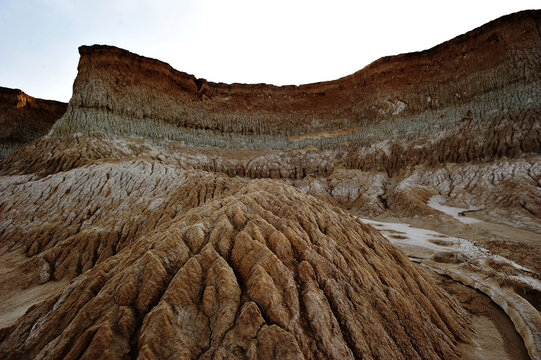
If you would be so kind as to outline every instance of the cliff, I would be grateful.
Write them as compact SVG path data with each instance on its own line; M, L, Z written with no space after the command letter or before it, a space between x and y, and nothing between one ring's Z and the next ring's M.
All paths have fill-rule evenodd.
M323 137L323 141L312 141L315 145L372 139L386 139L395 135L418 135L455 127L462 121L475 123L489 121L496 117L519 113L525 110L540 108L541 40L539 29L540 11L526 11L503 17L426 51L383 58L353 74L334 81L297 86L281 86L213 83L173 69L168 64L109 46L83 46L72 98L66 116L53 128L56 134L80 132L167 138L171 140L184 139L182 135L188 133L192 139L185 139L186 145L223 147L204 138L224 137L224 133L235 134L236 140L227 142L229 147L244 148L243 142L263 142L261 148L299 147L298 140L290 136L312 134L304 139ZM149 128L162 126L160 135ZM340 133L320 134L340 129Z
M455 171L467 177L471 183L482 183L495 191L485 192L479 187L469 187L469 200L512 211L501 219L519 219L523 226L540 229L541 202L539 193L541 138L541 64L540 11L525 11L503 17L426 51L383 58L352 75L334 81L307 85L278 87L270 85L216 84L175 70L165 63L107 46L83 46L73 96L64 115L53 127L49 137L21 150L0 164L2 174L40 173L44 175L67 170L108 158L156 156L185 168L225 173L230 176L284 179L303 188L316 177L321 185L319 195L367 215L379 214L388 208L403 209L410 206L401 204L402 195L396 196L397 184L412 174L426 171L436 177L436 170L449 164L461 164ZM511 190L518 179L529 186L518 195ZM506 164L517 171L509 173L492 164ZM430 179L433 189L441 188L441 179ZM351 172L336 179L339 171ZM358 175L358 170L371 175ZM483 169L472 174L473 169Z
M49 100L38 99L30 96L19 90L0 87L0 126L2 129L2 135L0 135L0 160L4 158L16 149L31 141L48 133L55 121L63 115L67 107L66 103Z
M417 165L440 166L447 163L483 162L538 154L541 150L541 64L540 11L525 11L503 17L426 51L383 58L353 74L334 81L297 86L282 86L213 83L173 69L167 64L109 46L83 46L73 95L65 115L52 129L51 136L69 136L73 134L100 135L110 139L142 138L153 143L184 148L210 149L212 161L196 164L197 168L241 176L301 179L307 176L329 176L337 165L356 170L385 172L392 176ZM299 153L290 149L305 149Z

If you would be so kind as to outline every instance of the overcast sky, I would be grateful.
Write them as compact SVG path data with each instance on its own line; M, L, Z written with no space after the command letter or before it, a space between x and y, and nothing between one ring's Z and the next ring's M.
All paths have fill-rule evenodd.
M178 1L166 0L0 0L0 86L18 88L35 97L68 101L71 96L79 56L77 48L81 45L110 44L167 62L175 68L215 82L273 83L277 85L298 84L335 79L352 73L383 56L427 49L503 15L525 9L540 7L540 0L450 1L360 1L230 0Z

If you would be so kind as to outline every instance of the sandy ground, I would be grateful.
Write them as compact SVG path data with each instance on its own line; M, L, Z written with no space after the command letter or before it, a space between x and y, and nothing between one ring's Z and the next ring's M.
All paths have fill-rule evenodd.
M515 228L502 224L487 222L483 221L478 223L470 225L471 231L464 235L468 236L470 240L500 255L508 258L516 262L533 270L537 278L541 278L541 234L530 231Z
M0 258L0 329L8 327L14 324L18 318L22 316L31 306L59 293L68 283L67 281L51 281L41 285L34 285L26 288L25 281L21 281L20 277L14 277L14 273L21 271L17 267L21 266L27 259L22 253L22 251L14 251L2 254Z
M490 222L480 218L469 221L441 226L441 222L430 218L404 218L388 213L376 219L381 222L402 224L372 223L378 228L384 231L384 235L401 247L409 256L423 258L431 255L432 249L426 246L426 239L439 245L438 239L428 229L441 234L442 242L451 240L445 237L459 237L470 241L475 245L488 250L493 254L500 255L532 271L526 275L537 280L541 279L541 235L527 230L517 229L507 225ZM461 344L460 348L465 359L530 359L523 341L505 312L487 296L480 292L426 269L437 283L459 301L472 315L472 326L476 334L471 344ZM504 281L503 286L512 287L516 293L525 299L539 311L541 311L541 293L535 289ZM407 224L413 225L414 229L407 229ZM412 245L408 246L408 235L411 239ZM415 236L419 237L416 245Z
M67 282L59 281L48 282L48 283L17 291L13 291L7 294L0 295L0 302L2 306L0 309L0 328L8 327L14 324L18 318L22 316L31 306L40 302L51 296L58 294L67 284Z
M412 218L397 217L390 213L386 213L376 218L377 221L407 223L419 228L427 229L442 233L450 236L462 238L468 240L481 247L488 249L493 253L504 257L532 270L531 276L541 280L541 234L526 230L512 227L501 223L489 222L479 218L477 222L472 222L458 226L452 226L455 224L449 224L446 226L441 226L441 222L431 221L431 219L418 217Z
M425 270L434 281L444 289L464 307L472 315L472 325L474 333L470 344L459 344L459 350L465 360L515 360L530 359L521 337L516 331L507 315L488 297L482 293L476 290L460 284L447 277L439 275L429 270Z

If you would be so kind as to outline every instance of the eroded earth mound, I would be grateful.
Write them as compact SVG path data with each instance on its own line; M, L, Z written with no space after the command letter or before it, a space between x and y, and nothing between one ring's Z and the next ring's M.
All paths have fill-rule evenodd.
M3 186L10 194L3 193L2 213L18 214L1 229L4 243L12 249L23 247L30 258L25 268L29 281L41 282L68 277L76 279L59 294L33 307L12 327L3 331L0 352L3 358L123 358L136 355L140 358L222 358L233 355L238 358L374 358L391 356L395 358L456 358L455 341L463 339L468 320L462 310L439 289L397 249L374 230L338 209L278 181L229 179L221 175L181 170L148 160L93 165L21 184L18 177ZM37 207L27 208L27 202L36 202Z

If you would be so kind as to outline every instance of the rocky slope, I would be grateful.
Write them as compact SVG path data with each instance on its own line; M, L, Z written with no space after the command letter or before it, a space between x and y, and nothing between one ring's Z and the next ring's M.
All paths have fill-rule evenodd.
M55 121L63 115L67 108L67 104L61 102L34 98L17 89L11 89L0 86L0 126L2 129L2 134L0 137L0 160L4 158L16 149L31 141L48 133Z

